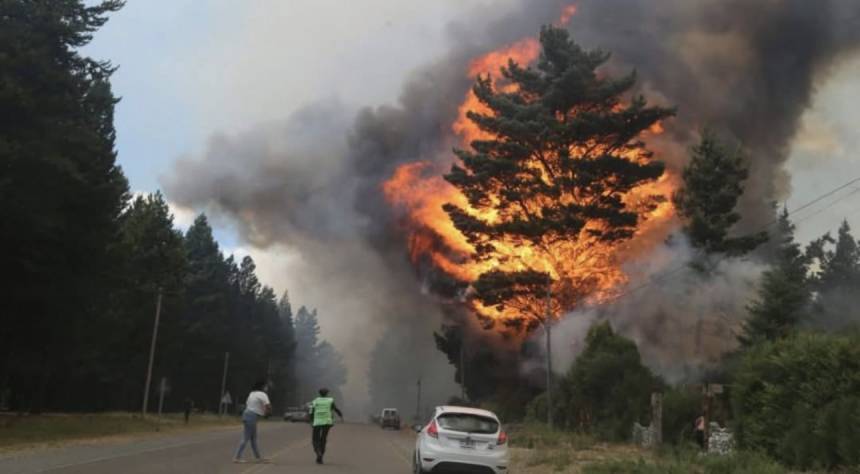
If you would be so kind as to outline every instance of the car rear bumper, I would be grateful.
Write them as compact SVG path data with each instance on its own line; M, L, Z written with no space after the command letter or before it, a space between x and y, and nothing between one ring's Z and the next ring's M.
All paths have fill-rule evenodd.
M507 450L501 451L490 454L468 455L442 450L437 451L425 445L420 454L420 461L423 469L428 472L435 473L492 474L507 474L509 461Z

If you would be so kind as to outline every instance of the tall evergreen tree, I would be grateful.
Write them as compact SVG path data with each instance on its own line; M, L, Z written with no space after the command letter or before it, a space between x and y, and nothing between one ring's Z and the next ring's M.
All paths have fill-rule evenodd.
M225 353L232 350L231 342L236 329L231 319L231 279L230 267L213 236L211 228L205 215L201 214L187 230L185 236L187 271L185 275L185 308L181 317L184 350L169 356L175 369L174 392L192 398L200 406L214 410L217 406L217 396L220 386L220 379ZM240 353L233 353L232 358L240 358Z
M808 249L809 256L816 259L818 271L813 275L812 284L817 293L814 309L814 317L813 324L830 329L838 329L860 323L860 296L857 291L860 286L860 246L852 234L847 221L842 222L835 241L829 233L811 243ZM834 245L832 250L825 249L830 245Z
M0 384L15 387L14 398L36 408L62 400L63 386L50 381L80 366L81 340L91 329L92 317L105 307L107 291L114 282L111 248L118 231L118 218L127 201L127 182L115 159L113 113L117 100L111 91L110 78L115 68L108 62L91 59L79 53L107 19L107 15L123 6L121 1L87 2L80 0L35 1L11 0L0 2L0 161L0 244L6 250L0 260L5 275L10 275L0 291L5 321L0 329Z
M153 318L158 292L162 293L162 316L160 327L160 356L179 350L181 336L178 322L183 300L186 257L184 238L173 226L173 217L160 192L150 195L137 197L123 215L119 244L123 265L119 274L123 289L114 293L110 312L111 324L103 329L111 336L107 338L100 331L90 343L96 357L87 366L94 370L105 368L107 380L115 385L104 394L118 397L110 403L112 408L132 409L139 406L147 362L147 349L152 334ZM161 374L166 361L163 356L156 360L156 371Z
M746 348L762 341L770 341L782 338L790 334L801 321L808 316L811 294L809 282L809 259L794 239L795 228L789 219L787 210L783 210L779 218L775 236L780 240L776 259L771 268L763 272L758 298L748 307L749 315L743 326L743 331L739 338L742 345Z
M713 133L705 131L700 142L692 148L690 161L684 169L683 174L684 185L672 198L678 213L685 222L684 229L694 247L702 250L708 254L722 254L733 256L745 254L767 240L767 232L749 236L729 237L730 230L742 218L736 210L737 203L743 192L743 183L747 178L748 174L743 155L738 151L731 151L721 144Z
M626 438L634 421L640 420L648 412L650 392L664 387L664 383L642 364L640 354L634 342L617 334L607 321L593 325L587 333L585 349L576 359L560 385L559 396L560 409L556 414L560 422L570 428L593 432L603 438L617 440Z
M296 349L295 358L299 397L303 401L307 401L314 397L316 390L323 386L329 388L333 394L339 394L340 388L346 381L346 370L342 356L329 342L319 338L320 329L317 317L317 310L308 310L305 306L301 306L297 313L295 321Z
M287 346L287 353L288 357L285 369L284 394L286 402L293 405L301 403L299 399L296 385L297 381L296 374L296 362L295 357L297 344L291 303L290 302L288 292L285 291L278 304L278 313L280 318L284 341Z
M568 312L599 287L599 275L594 272L569 271L571 267L610 268L608 249L633 236L643 210L653 209L659 197L646 198L634 207L624 199L625 194L643 184L657 180L665 171L662 163L655 161L638 138L643 131L675 113L671 109L648 106L642 97L623 98L635 84L635 73L617 79L596 70L610 58L606 52L582 50L563 29L548 27L541 30L542 53L535 69L511 62L501 71L507 86L499 87L488 77L479 77L472 91L488 112L470 111L466 116L490 138L474 140L468 149L454 150L460 161L444 178L461 191L479 216L453 203L443 206L457 228L475 248L474 262L498 262L472 282L471 302L507 315L507 322L532 328L545 318L545 295L551 278L553 313ZM527 244L528 256L519 250Z
M317 309L309 310L304 306L301 306L297 313L295 321L295 331L298 350L303 353L307 353L317 346L320 329L317 318Z

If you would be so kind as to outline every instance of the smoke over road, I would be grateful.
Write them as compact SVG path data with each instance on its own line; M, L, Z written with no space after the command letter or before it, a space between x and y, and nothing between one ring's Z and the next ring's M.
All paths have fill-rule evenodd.
M568 3L555 0L525 0L501 17L483 17L477 13L449 27L456 46L443 58L414 72L404 85L398 103L356 110L334 101L311 105L283 120L234 135L213 137L203 154L181 160L162 181L169 199L182 206L206 209L236 222L243 241L258 248L286 248L300 256L297 265L284 271L299 272L303 288L289 288L298 301L319 307L323 324L338 325L334 343L346 354L353 400L360 398L371 352L387 326L402 331L403 341L426 341L425 347L390 345L400 365L404 357L432 372L437 399L455 390L445 359L434 350L431 332L444 320L437 296L428 287L428 268L415 268L408 259L408 232L399 224L404 212L386 202L381 186L401 164L417 161L448 163L456 140L449 127L471 82L466 74L470 59L537 33L541 25L554 22ZM810 102L816 86L842 57L854 52L860 41L860 3L853 0L694 0L674 3L651 0L580 0L569 27L576 41L613 52L609 67L614 72L638 71L640 92L653 102L677 106L680 114L650 144L676 171L684 164L687 148L705 125L742 144L750 160L750 176L741 209L743 229L754 229L773 218L771 202L785 198L790 183L783 167L801 115ZM665 373L676 375L679 369L669 363L680 355L703 349L702 361L725 349L721 341L733 339L729 331L721 332L700 349L678 342L696 332L697 321L689 310L738 320L758 269L753 262L728 262L720 278L686 292L680 285L640 294L598 313L617 322L622 333L635 336L648 360ZM681 242L669 249L658 240L636 251L643 253L630 261L644 278L680 262L689 254ZM556 347L565 347L585 326L574 322ZM404 374L400 383L411 388L416 374ZM658 336L676 327L678 340ZM689 288L695 286L690 279L679 279ZM387 331L386 338L398 338L397 332Z

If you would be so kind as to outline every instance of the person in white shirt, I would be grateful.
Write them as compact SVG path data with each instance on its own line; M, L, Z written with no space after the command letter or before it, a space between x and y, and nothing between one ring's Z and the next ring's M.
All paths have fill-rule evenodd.
M271 403L265 391L267 385L263 380L255 383L247 399L245 410L242 415L243 427L243 437L234 457L234 462L239 463L243 463L242 454L247 443L250 442L252 450L257 462L268 462L268 460L260 456L257 444L257 421L259 417L268 415L271 411Z

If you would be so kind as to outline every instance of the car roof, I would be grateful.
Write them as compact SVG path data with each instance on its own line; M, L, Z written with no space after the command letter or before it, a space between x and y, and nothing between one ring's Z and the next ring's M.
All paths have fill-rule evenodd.
M456 406L451 406L447 405L445 406L440 406L436 407L436 414L437 416L444 413L456 413L469 414L487 417L494 419L498 421L498 417L492 411L476 408Z

